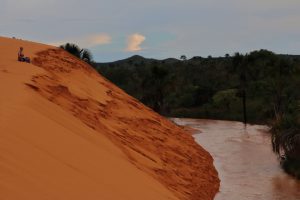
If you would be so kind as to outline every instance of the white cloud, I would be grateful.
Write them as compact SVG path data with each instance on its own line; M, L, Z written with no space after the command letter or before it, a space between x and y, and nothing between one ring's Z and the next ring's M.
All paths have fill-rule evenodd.
M127 46L126 51L133 52L142 50L143 49L139 46L145 41L146 37L140 34L136 33L131 35L130 35L127 40Z
M88 48L97 46L101 45L110 44L112 40L112 38L110 35L102 33L103 34L96 34L82 37L65 39L60 41L50 42L49 44L54 46L58 46L67 43L74 43L78 45L83 48Z

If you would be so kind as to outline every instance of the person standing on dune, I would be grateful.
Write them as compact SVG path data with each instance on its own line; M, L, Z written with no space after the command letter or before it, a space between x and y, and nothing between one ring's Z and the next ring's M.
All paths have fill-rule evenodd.
M23 62L31 63L30 62L30 58L29 57L25 57L23 53L23 47L20 47L18 54L18 61Z

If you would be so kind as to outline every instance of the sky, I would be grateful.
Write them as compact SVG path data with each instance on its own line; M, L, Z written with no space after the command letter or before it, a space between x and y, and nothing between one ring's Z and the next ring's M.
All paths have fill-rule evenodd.
M13 37L55 45L59 45L68 42L77 44L82 48L87 48L91 50L97 62L108 62L126 58L133 55L140 55L150 58L162 59L171 57L178 58L182 55L186 55L188 59L194 56L206 57L210 55L215 56L222 56L236 52L244 53L259 49L267 49L277 53L292 54L300 54L300 0L150 0L113 0L107 1L99 0L0 0L0 36Z

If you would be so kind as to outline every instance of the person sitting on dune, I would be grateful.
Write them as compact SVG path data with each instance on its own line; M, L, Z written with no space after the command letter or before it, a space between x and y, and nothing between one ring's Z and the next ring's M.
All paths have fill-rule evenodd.
M31 63L30 62L30 58L29 57L25 57L23 53L23 47L20 47L18 54L18 61L23 62Z

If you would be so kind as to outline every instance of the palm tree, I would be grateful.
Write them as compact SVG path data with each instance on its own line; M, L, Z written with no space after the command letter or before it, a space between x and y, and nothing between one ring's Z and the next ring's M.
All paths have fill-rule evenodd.
M286 157L287 156L291 158L295 158L299 157L300 153L300 129L295 127L285 130L274 130L274 131L272 135L272 139L273 151L279 155L282 156Z
M272 142L273 150L280 158L281 164L284 170L288 173L300 179L300 123L300 118L299 114L300 109L300 105L298 105L298 108L295 113L285 113L279 120L275 122L272 128Z
M65 50L71 54L79 58L81 57L80 54L81 54L81 50L79 46L75 44L67 43L65 44L60 46L60 48L64 49Z
M93 60L93 57L91 52L89 51L91 50L86 49L82 49L81 52L80 58L86 62L91 64Z
M65 50L75 56L79 58L80 59L81 59L90 64L92 64L93 60L92 53L87 49L81 49L78 45L70 43L66 43L66 44L60 46L60 48L64 49Z

